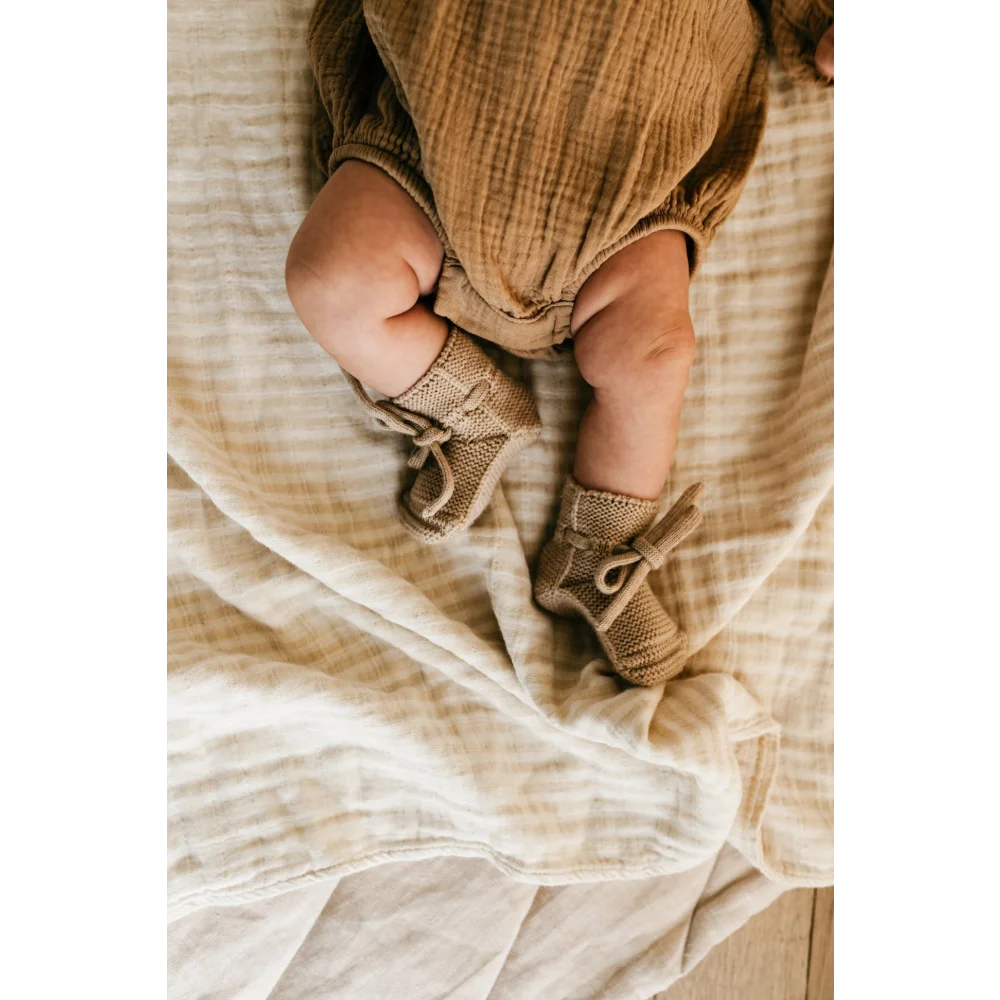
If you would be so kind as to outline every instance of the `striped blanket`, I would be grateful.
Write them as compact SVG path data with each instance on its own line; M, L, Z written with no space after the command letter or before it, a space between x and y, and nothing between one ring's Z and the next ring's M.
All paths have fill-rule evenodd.
M832 879L832 96L773 77L769 130L746 191L707 257L691 293L699 350L687 394L669 500L691 481L705 481L704 524L650 580L695 650L687 676L661 690L620 690L604 669L596 643L578 623L553 619L531 603L530 570L552 522L585 393L573 364L501 356L502 365L531 385L545 428L541 441L513 462L486 513L466 536L439 548L422 548L399 527L394 504L407 475L405 444L371 427L333 363L306 334L286 301L282 273L285 250L319 183L308 158L311 94L304 39L311 0L199 0L170 6L169 393L169 897L174 918L261 900L394 861L477 858L517 881L554 886L670 876L713 865L723 850L742 857L778 886L828 884Z

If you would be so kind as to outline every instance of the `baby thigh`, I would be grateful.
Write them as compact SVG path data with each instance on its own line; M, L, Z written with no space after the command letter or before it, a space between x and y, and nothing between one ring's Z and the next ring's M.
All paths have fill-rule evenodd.
M396 396L413 384L435 360L447 335L447 325L420 300L433 290L441 270L444 250L426 214L395 181L377 167L358 161L347 161L330 177L303 221L290 246L284 275L290 302L313 337L342 367L381 392Z

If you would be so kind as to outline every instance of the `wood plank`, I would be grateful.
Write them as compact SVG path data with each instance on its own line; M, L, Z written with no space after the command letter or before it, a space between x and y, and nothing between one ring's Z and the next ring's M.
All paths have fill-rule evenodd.
M742 928L716 947L690 974L657 996L654 1000L806 1000L807 990L814 890L798 889L784 893L774 904L754 917Z
M814 902L807 991L807 1000L834 1000L834 962L833 957L834 935L834 888L816 890Z

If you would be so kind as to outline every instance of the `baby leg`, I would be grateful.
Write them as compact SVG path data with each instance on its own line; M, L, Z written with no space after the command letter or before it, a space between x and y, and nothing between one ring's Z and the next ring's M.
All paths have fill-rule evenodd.
M573 475L579 486L650 500L659 498L673 458L683 394L694 355L694 334L688 311L689 276L686 237L679 231L668 230L654 233L630 245L604 262L579 290L571 320L575 357L582 376L593 388L593 397L581 420Z
M510 458L537 437L541 427L528 389L500 371L469 336L439 317L420 299L433 291L442 267L443 249L425 213L394 180L374 166L350 160L334 173L314 203L291 245L286 266L286 284L290 300L306 328L353 379L352 385L366 408L383 426L411 437L414 448L408 464L418 472L399 502L403 525L424 542L441 542L472 524L485 509ZM358 380L391 398L377 403L369 398Z
M628 681L643 685L659 685L682 670L687 656L687 637L658 601L646 577L699 522L701 514L694 505L700 486L689 489L654 527L659 498L673 457L682 398L694 352L694 337L688 313L688 261L684 234L666 230L638 240L605 262L579 290L570 326L575 331L574 352L581 373L594 392L581 422L573 475L565 481L555 533L541 553L533 590L540 605L557 614L584 618L593 628L615 670Z
M420 300L433 290L441 269L444 251L426 214L399 185L380 169L359 161L347 161L329 178L293 239L286 262L286 287L292 304L306 329L343 368L383 394L395 397L412 386L429 369L442 350L449 331L448 324Z

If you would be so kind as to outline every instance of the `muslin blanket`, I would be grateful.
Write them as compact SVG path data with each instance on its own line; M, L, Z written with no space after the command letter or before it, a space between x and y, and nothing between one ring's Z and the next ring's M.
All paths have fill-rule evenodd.
M741 857L778 886L828 884L832 878L832 97L774 76L767 136L741 202L715 242L691 291L699 353L688 388L669 500L691 481L705 481L704 524L650 580L666 607L689 633L694 654L687 677L658 690L621 689L581 624L551 618L531 602L530 568L552 523L585 393L572 363L501 358L501 363L533 388L545 428L542 439L513 462L486 513L466 536L437 548L423 548L399 527L394 504L407 476L405 442L370 425L332 362L301 327L283 293L285 249L319 182L308 159L312 100L304 37L312 0L176 0L170 6L169 379L169 900L175 918L222 906L254 906L288 891L339 879L393 861L475 865L536 886L657 878L713 869L720 856Z
M330 878L256 902L204 908L170 924L168 963L170 1000L442 1000L649 1000L690 971L713 946L778 897L783 889L754 869L734 848L725 846L716 857L682 873L651 878L544 887L510 879L486 861L448 857L381 865L340 879ZM732 982L733 997L749 995L751 982Z

